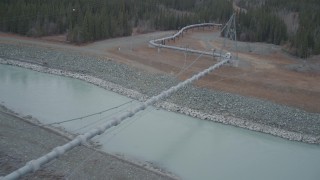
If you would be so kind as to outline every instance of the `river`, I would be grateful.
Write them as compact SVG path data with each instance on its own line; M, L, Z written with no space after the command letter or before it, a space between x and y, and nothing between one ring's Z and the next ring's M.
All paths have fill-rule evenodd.
M128 158L144 162L145 161L179 176L183 179L205 179L244 180L251 179L268 180L272 179L309 180L320 180L320 146L291 141L265 134L194 118L179 114L150 107L127 120L119 126L94 139L103 145L101 149L109 153L122 155ZM0 65L0 103L13 110L23 115L31 115L40 120L41 123L46 124L70 119L101 111L124 104L120 107L98 115L58 125L73 133L82 133L106 121L112 116L131 108L139 103L128 98L105 90L96 86L79 80L41 73L17 67L5 65Z

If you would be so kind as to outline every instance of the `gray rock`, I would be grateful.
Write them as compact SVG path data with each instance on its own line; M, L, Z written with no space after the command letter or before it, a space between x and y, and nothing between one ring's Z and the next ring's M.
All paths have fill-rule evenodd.
M216 121L235 125L249 129L261 131L290 139L286 133L282 133L282 131L313 136L319 141L320 131L320 114L316 113L310 113L303 110L273 103L268 101L223 92L197 88L191 85L189 85L179 91L166 100L169 103L177 105L167 107L160 104L156 104L165 109L182 113L202 119L215 119L208 116L222 115L235 116L233 120L214 120ZM172 76L161 74L153 74L121 64L116 63L111 59L107 59L76 54L71 52L67 52L37 47L21 47L14 45L8 45L0 44L0 57L7 59L17 60L22 63L30 63L41 66L39 67L26 64L14 64L21 66L44 72L73 77L87 81L107 89L140 101L146 100L148 97L159 94L162 91L180 82ZM250 124L238 124L235 119L241 119L246 120ZM307 141L306 138L301 138L296 136L292 139ZM268 129L273 128L278 129L277 132ZM261 125L264 129L259 128Z

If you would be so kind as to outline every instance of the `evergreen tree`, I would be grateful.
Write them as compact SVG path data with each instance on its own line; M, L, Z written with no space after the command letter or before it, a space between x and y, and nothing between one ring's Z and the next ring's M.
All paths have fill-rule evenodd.
M204 22L216 22L225 23L229 18L233 12L232 1L222 0L88 0L61 0L57 1L47 0L2 0L0 3L0 31L17 33L30 36L40 36L67 33L67 39L72 42L79 43L88 42L106 38L131 35L132 28L142 22L152 30L171 30L180 28L189 24ZM255 41L272 43L277 44L288 41L291 45L294 53L301 57L306 57L312 54L320 54L320 0L267 0L263 1L251 0L240 0L239 4L248 10L247 14L242 12L238 14L237 27L239 40L246 41ZM287 34L286 26L278 14L283 11L297 13L299 20L299 28L295 34Z

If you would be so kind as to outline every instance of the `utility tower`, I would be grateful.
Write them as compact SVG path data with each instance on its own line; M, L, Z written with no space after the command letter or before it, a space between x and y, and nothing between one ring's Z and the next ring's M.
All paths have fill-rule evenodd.
M224 50L225 51L227 51L227 45L228 41L230 44L229 49L234 52L231 56L231 54L230 52L231 58L232 60L230 61L231 65L237 67L239 62L238 59L238 53L237 40L236 21L236 15L234 12L230 18L221 31L221 37L224 37L223 44L222 48L221 46L220 55L225 54Z

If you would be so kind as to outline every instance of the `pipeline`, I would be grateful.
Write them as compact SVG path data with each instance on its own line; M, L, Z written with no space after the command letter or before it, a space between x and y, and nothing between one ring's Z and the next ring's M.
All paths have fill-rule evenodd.
M34 172L40 169L41 166L57 158L77 146L85 144L89 140L98 135L100 135L109 129L120 124L123 121L128 118L133 116L144 109L160 100L168 97L172 94L176 92L183 87L197 80L202 77L207 75L214 70L220 67L226 63L231 59L229 58L222 59L223 60L186 80L174 86L163 92L158 95L151 97L151 98L132 110L126 112L118 116L113 117L111 121L109 121L103 125L93 129L86 133L78 136L71 141L61 146L56 147L52 151L45 155L38 158L39 159L32 160L26 163L26 165L15 171L3 177L0 177L1 180L8 180L17 179L31 172Z
M181 35L185 31L189 29L200 27L216 26L221 27L222 27L222 24L210 23L203 23L201 24L196 24L183 27L181 30L174 34L174 35L158 39L152 40L149 41L149 44L154 47L170 49L180 51L184 51L196 54L200 54L217 57L222 57L220 56L227 58L219 53L207 51L202 51L189 48L185 48L181 47L171 46L162 44L162 42L164 42L167 40L173 40Z

